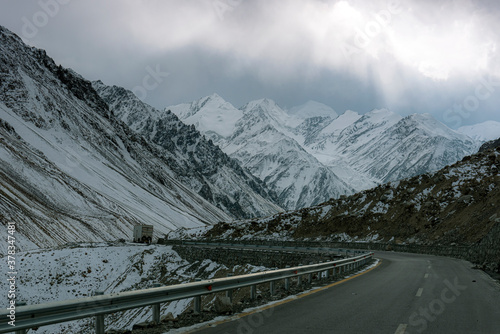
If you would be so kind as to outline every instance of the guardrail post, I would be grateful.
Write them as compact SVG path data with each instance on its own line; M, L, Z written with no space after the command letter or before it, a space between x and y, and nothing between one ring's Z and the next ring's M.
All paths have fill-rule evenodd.
M312 284L313 276L313 275L311 272L308 276L308 283L311 284ZM311 265L314 263L310 262L309 265Z
M26 329L22 329L24 330L19 330L15 331L15 334L26 334L28 330ZM16 303L18 307L21 306L26 306L27 304L27 303L23 301L19 301Z
M272 297L275 293L275 281L271 281L270 284L270 294Z
M226 297L228 297L230 302L232 303L232 299L233 291L231 290L227 290L226 293ZM232 277L233 275L234 274L231 273L227 274L227 277Z
M195 296L193 302L193 313L196 314L200 314L201 312L201 296ZM196 278L195 281L198 282L202 280L201 278Z
M96 334L105 334L104 315L96 315L95 318L95 328ZM102 291L95 291L94 296L104 295L104 292Z
M256 297L256 285L252 285L250 288L250 299L254 300Z
M152 319L155 324L160 324L160 316L161 310L160 312L161 304L159 303L152 305ZM162 286L163 285L157 282L153 284L154 289L155 288L157 288Z
M286 291L288 291L290 287L290 280L288 277L286 278L285 279L284 287ZM290 268L289 264L288 266L287 264L286 268Z
M297 278L297 286L300 288L302 285L302 275L298 275ZM303 266L303 264L299 264L299 267Z

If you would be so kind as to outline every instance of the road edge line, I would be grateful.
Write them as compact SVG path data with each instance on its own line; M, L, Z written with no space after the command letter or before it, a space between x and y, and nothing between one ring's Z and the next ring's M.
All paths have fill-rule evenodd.
M282 300L253 309L253 310L236 314L226 319L220 320L219 321L207 324L199 328L197 328L185 333L194 333L203 329L210 328L232 321L240 319L253 314L267 310L267 309L282 305L287 303L313 294L327 289L346 282L353 279L365 274L379 267L382 263L382 259L377 259L378 263L372 267L366 270L352 276L347 277L341 280L322 287L299 293L299 294L290 296Z

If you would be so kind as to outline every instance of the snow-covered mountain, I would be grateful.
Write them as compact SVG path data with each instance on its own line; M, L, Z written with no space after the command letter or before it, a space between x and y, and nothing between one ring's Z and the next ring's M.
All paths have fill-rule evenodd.
M240 166L237 160L231 159L218 147L208 140L193 126L189 126L181 122L176 115L168 111L160 111L142 102L132 92L116 86L107 86L97 80L92 85L117 117L124 121L133 130L160 148L162 154L168 161L168 165L176 174L178 179L195 191L211 203L229 213L236 218L249 218L269 215L282 210L275 202L275 194L267 189L262 181Z
M494 140L500 137L500 122L492 121L488 121L472 125L460 127L457 131L460 133L467 135L472 138L479 141L485 142L489 141Z
M330 198L352 193L354 190L337 177L330 169L326 167L304 149L294 138L294 128L300 125L303 121L300 117L289 115L285 112L271 100L267 99L253 101L238 110L215 94L189 104L178 105L167 108L177 114L187 123L197 126L227 153L238 160L255 175L261 179L278 194L279 203L284 207L289 209L308 206L324 202Z
M184 126L178 121L175 140L186 140L185 146L178 143L170 150L149 142L118 119L108 105L97 93L89 82L73 72L55 64L45 51L26 46L19 37L0 26L0 222L0 230L6 233L7 221L16 224L16 247L22 249L52 246L75 241L98 241L130 237L133 224L154 224L157 236L181 227L194 227L230 219L234 216L206 200L191 185L183 182L189 178L189 173L179 174L176 163L183 161L183 168L196 170L199 166L189 165L184 156L177 159L175 152L185 149L185 155L192 154L188 147L202 142L193 132L183 133ZM208 159L213 152L215 158L225 160L214 148L209 151L210 143L204 143ZM217 165L216 160L206 160L207 166ZM226 175L232 179L238 168ZM226 165L236 164L226 157ZM268 208L277 207L269 203ZM219 181L225 184L226 178Z
M381 183L400 179L439 169L477 151L480 145L478 141L450 129L427 114L417 114L404 117L384 109L372 111L363 115L349 110L338 116L334 110L322 104L310 101L304 105L285 111L269 99L253 101L238 109L234 107L216 94L191 103L167 107L187 123L195 125L232 157L236 158L277 192L282 205L289 209L315 205L327 198L337 197L373 187Z
M340 118L333 121L321 134L315 142L310 142L308 146L312 154L320 158L323 163L331 167L340 174L348 166L364 180L371 180L376 183L385 183L437 170L462 158L477 151L479 143L462 134L457 133L435 119L429 114L413 114L404 118L386 109L372 111L362 116L356 115L349 112L345 118L355 122L350 123ZM344 128L336 124L337 120L343 125L350 124Z
M326 117L337 118L338 114L330 107L324 104L314 101L310 100L304 104L294 107L290 108L287 112L289 115L293 115L305 119L316 117Z

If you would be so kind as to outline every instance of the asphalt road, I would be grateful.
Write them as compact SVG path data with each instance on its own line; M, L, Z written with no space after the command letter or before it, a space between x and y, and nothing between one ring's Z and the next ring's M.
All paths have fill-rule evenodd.
M240 334L273 333L375 333L394 334L427 333L452 334L463 333L500 334L500 285L481 271L472 269L470 263L460 260L433 256L384 252L376 252L376 257L382 261L379 266L364 274L318 292L253 313L232 321L195 331L200 334L216 333L221 334L236 333Z

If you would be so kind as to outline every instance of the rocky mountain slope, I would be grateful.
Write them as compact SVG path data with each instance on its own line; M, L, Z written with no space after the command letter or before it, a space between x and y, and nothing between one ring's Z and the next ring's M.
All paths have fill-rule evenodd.
M160 111L155 109L139 100L133 93L117 86L107 86L98 80L92 85L117 117L123 121L132 129L150 142L157 145L168 162L169 167L176 173L178 179L195 191L208 201L237 218L246 218L264 216L281 211L280 207L275 204L275 194L267 189L266 185L247 170L241 167L237 160L229 158L219 147L215 146L211 140L207 140L194 126L189 126L181 122L176 115L168 111Z
M472 138L482 142L490 141L496 139L500 136L500 122L494 121L487 121L478 124L460 127L460 128L456 130L460 133L467 135Z
M493 140L490 141L483 144L480 149L480 152L482 152L486 151L490 149L493 149L500 146L500 137L499 139Z
M232 157L236 158L254 174L267 183L278 194L281 205L290 210L314 205L328 199L370 188L382 183L437 170L477 151L480 142L450 129L427 114L417 114L404 117L384 109L371 111L363 116L350 110L339 116L330 108L316 102L310 102L286 112L270 99L253 101L238 109L215 94L189 104L184 104L168 107L183 120L197 127Z
M395 182L388 183L353 195L334 199L317 206L275 215L264 219L238 222L231 224L217 224L204 233L204 237L230 239L248 239L252 238L285 240L368 241L431 245L455 245L476 246L482 253L481 257L500 264L500 174L500 147L470 156L464 157L461 161L437 171Z
M337 170L336 161L344 161L355 171L378 183L384 183L437 170L462 158L477 151L479 143L462 134L455 132L436 120L430 114L415 114L403 117L387 110L374 110L360 117L338 133L328 134L321 133L309 146L313 153L323 156L324 163L331 166ZM330 124L335 124L335 120Z
M16 247L22 249L53 246L72 241L97 241L131 237L132 225L144 223L155 225L156 236L177 228L201 226L235 217L200 196L200 190L182 182L179 170L174 169L173 154L158 145L149 142L116 117L113 111L92 87L91 83L73 72L56 65L44 51L26 46L19 37L0 26L0 229L6 232L7 222L16 223ZM178 134L177 139L195 138L192 132L185 135Z
M320 203L330 198L352 193L354 189L350 187L308 152L291 136L284 133L283 129L301 124L302 120L298 118L289 116L271 100L266 99L251 102L238 110L215 94L188 105L181 105L170 107L179 117L189 124L193 124L208 136L228 154L239 161L277 193L279 203L286 208L297 208Z

